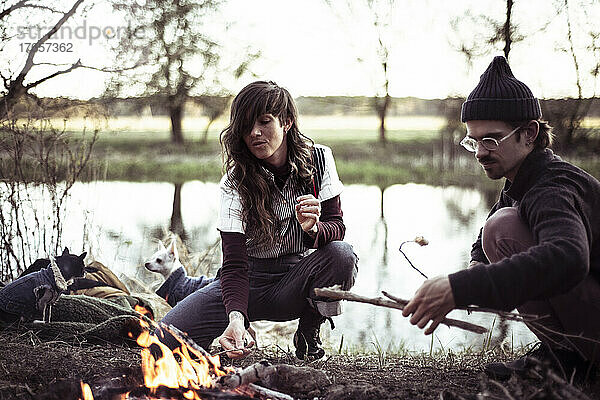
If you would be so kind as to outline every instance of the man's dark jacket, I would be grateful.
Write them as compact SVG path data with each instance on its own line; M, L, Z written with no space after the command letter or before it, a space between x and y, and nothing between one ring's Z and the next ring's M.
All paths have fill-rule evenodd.
M472 260L480 262L473 267L450 275L450 283L457 306L476 305L504 310L511 310L531 300L545 299L567 292L588 276L600 281L600 182L584 171L554 155L550 149L532 151L521 164L513 183L506 181L499 200L490 211L490 216L497 210L504 207L517 207L519 215L532 232L536 245L525 251L491 264L484 254L481 244L481 232L471 251Z

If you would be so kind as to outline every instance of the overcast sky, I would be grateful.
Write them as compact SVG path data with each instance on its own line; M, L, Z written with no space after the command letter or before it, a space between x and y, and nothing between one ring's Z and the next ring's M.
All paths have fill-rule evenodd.
M353 14L343 7L333 9L323 0L229 0L208 29L217 33L226 58L249 47L261 51L262 57L253 64L252 70L259 78L273 80L288 88L294 96L353 95L372 95L381 90L381 68L377 61L377 37L371 12L363 6L364 0L353 1ZM396 0L392 14L385 19L390 25L383 31L390 50L389 74L391 95L399 97L410 96L433 98L468 94L477 83L480 76L498 50L476 59L472 67L468 66L463 56L454 48L463 40L473 40L485 26L474 29L465 14L485 14L500 21L504 16L505 0ZM566 18L556 12L556 0L516 0L512 15L526 39L514 45L510 56L510 63L517 78L527 83L537 97L546 98L576 95L575 75L571 57L556 48L566 46ZM52 80L36 89L39 95L87 98L100 95L104 89L106 74L89 70L78 70L68 75ZM71 63L80 57L85 65L111 65L110 39L100 38L89 41L89 37L83 40L73 39L61 41L73 43L73 53L46 53L35 60L58 63ZM572 0L571 12L574 40L584 81L584 95L593 95L596 87L588 72L596 62L591 52L585 49L589 42L587 21L600 20L597 4L590 15L585 16ZM83 26L89 35L90 27L117 27L126 23L107 4L100 4L84 17L75 18L69 23L73 29ZM14 69L25 59L22 44L32 40L22 37L3 50L2 58ZM246 77L238 81L225 80L229 90L235 93L252 79ZM452 29L450 21L459 18L460 34ZM231 26L225 34L221 28L226 24ZM333 0L335 6L345 1Z

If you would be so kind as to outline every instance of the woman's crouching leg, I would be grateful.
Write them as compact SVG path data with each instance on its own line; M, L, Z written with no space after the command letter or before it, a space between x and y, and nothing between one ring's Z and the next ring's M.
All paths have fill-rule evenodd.
M160 322L166 325L172 325L181 331L187 333L194 341L207 350L210 345L215 338L222 334L228 324L228 320L222 298L220 280L215 281L181 300ZM157 328L155 333L161 342L171 349L179 347L180 343L170 334L163 329Z
M315 251L304 260L312 267L311 274L312 278L308 297L313 306L318 310L321 315L329 317L341 314L342 310L340 301L332 301L325 298L318 297L313 293L315 288L329 287L335 285L339 285L342 290L348 290L354 285L357 272L358 272L358 257L355 253L352 246L346 242L342 241L333 241Z

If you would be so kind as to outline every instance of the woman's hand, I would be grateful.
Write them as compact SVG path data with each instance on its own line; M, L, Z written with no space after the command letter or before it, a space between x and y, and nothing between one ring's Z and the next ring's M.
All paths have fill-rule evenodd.
M251 348L255 345L255 342L251 335L246 331L244 323L244 317L239 311L232 311L229 316L230 322L223 333L218 340L220 344L226 352L227 356L232 359L242 358L245 357L252 352Z
M320 201L312 195L298 196L295 208L296 217L303 230L314 237L317 232L317 225L321 212L321 208Z

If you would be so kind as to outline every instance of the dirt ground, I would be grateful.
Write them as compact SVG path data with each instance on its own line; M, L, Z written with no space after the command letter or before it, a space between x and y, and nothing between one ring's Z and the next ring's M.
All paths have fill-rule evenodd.
M287 393L296 398L324 399L328 400L349 399L495 399L514 398L551 399L600 398L600 382L583 386L559 385L545 378L537 379L514 378L502 384L488 380L481 371L485 363L503 358L493 354L460 354L448 353L431 357L424 355L406 357L369 355L333 355L322 360L310 363L299 361L289 352L280 349L276 352L258 351L246 359L234 362L235 366L243 367L265 358L272 363L308 367L309 376L298 379L300 386L293 384L287 387ZM77 399L79 395L79 380L89 383L96 399L111 398L100 388L111 386L135 386L142 381L141 374L139 348L107 343L69 343L59 340L43 341L30 331L20 333L0 331L0 399ZM311 376L320 377L313 382ZM226 359L223 364L231 364Z

